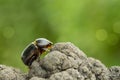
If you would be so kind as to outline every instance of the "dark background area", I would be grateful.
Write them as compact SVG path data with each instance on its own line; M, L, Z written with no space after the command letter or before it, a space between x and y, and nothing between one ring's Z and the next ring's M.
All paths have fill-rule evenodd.
M26 72L26 67L22 62L20 56L21 58L21 53L26 46L37 38L42 37L46 38L53 42L53 43L62 42L72 42L88 55L89 57L93 57L98 59L102 61L107 67L114 65L120 65L120 0L68 0L0 0L0 64L3 64L16 67L21 69Z

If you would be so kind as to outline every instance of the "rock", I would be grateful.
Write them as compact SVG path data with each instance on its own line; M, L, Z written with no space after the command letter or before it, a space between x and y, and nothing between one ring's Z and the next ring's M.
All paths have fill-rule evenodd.
M24 73L23 73L19 70L12 67L8 67L4 65L0 65L0 80L25 80L26 77Z
M110 73L109 71L110 80L120 80L120 67L118 66L113 66L110 68L109 69Z
M35 77L33 77L30 79L28 80L45 80L47 79Z
M56 43L51 50L44 58L39 61L38 60L34 61L30 67L30 69L27 75L24 75L24 73L22 73L13 68L9 67L1 68L0 69L0 80L34 80L120 80L120 67L118 66L114 66L110 68L108 68L98 60L93 58L88 57L77 47L71 43L69 42L65 42L67 43ZM10 75L8 76L7 74L8 74ZM6 73L7 72L8 70L8 73ZM6 70L4 69L6 68Z

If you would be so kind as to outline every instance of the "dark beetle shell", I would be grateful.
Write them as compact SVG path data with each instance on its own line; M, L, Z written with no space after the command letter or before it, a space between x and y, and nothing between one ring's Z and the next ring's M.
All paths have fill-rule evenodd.
M25 49L22 53L21 58L24 64L28 66L30 66L34 60L36 60L39 56L40 55L46 51L47 51L51 48L52 44L53 43L48 40L44 38L39 38L37 39L26 47Z
M39 54L38 50L34 44L31 44L27 46L23 52L21 58L25 65L26 65L30 66L34 60L36 60L39 55Z

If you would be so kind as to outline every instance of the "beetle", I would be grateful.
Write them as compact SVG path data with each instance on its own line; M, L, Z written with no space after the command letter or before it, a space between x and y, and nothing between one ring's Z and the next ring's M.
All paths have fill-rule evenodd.
M39 58L40 55L45 52L50 50L52 47L53 43L50 41L44 38L39 38L37 39L33 42L28 45L23 51L21 55L21 58L24 64L28 66L31 66L32 62L38 58Z

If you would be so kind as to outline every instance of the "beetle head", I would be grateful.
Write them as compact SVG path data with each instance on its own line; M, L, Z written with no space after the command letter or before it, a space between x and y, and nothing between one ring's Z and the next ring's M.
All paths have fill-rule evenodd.
M34 43L38 48L41 53L46 52L44 51L49 51L51 48L53 44L52 42L44 38L39 38L35 40Z

